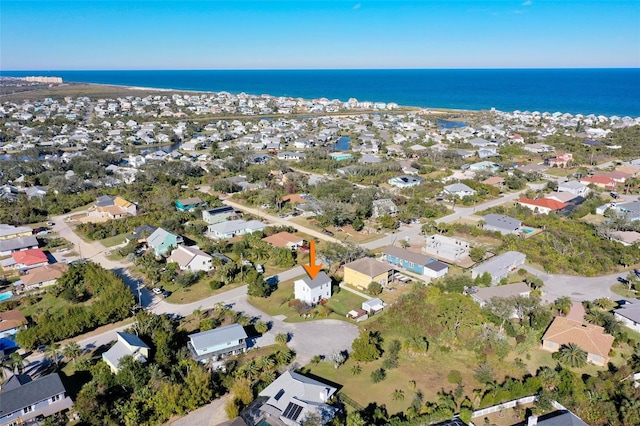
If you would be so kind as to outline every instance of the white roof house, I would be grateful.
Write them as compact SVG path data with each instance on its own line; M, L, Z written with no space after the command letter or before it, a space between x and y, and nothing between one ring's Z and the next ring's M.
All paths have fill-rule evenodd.
M238 219L240 220L232 220L210 225L208 227L208 233L210 237L217 239L227 239L232 238L238 235L242 235L258 231L261 231L269 225L256 220L246 221Z
M326 403L337 390L331 386L288 370L258 394L269 399L259 408L265 419L271 418L288 426L297 426L313 415L319 416L321 424L327 424L334 416L338 409Z
M190 340L188 344L188 348L195 360L205 362L211 359L218 360L226 357L244 352L247 348L246 339L248 337L243 327L239 324L233 324L231 325L189 335Z
M455 183L457 184L452 184L444 187L444 192L447 194L457 196L462 198L463 197L475 195L476 191L466 185L462 183Z
M203 271L207 272L213 270L212 261L212 256L196 247L190 247L179 245L171 254L167 259L167 263L176 262L181 270L190 270L194 272Z
M501 255L495 257L477 266L472 269L472 278L474 279L478 276L483 275L486 271L492 276L492 285L496 285L501 279L505 277L519 266L523 265L526 259L525 254L514 251L509 251Z

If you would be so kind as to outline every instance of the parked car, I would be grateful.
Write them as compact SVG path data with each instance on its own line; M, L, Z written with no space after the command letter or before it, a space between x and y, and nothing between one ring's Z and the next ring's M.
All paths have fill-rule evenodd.
M54 222L48 221L47 224L47 226L54 226L55 224Z
M153 293L158 295L162 294L163 291L162 288L158 287L156 287L152 289Z
M322 231L325 234L330 236L334 236L334 233L331 231L325 228L323 228Z
M255 267L256 271L261 274L264 273L264 269L263 265L260 264L256 264Z
M622 277L618 277L617 280L621 283L625 284L625 285L629 284L629 281L626 279Z
M171 294L171 292L167 290L163 290L161 293L164 298L166 298L170 296Z
M634 272L637 277L640 278L640 269L634 269Z

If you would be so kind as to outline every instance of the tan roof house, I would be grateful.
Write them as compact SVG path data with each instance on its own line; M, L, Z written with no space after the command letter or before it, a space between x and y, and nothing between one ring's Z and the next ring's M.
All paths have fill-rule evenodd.
M483 184L493 186L498 188L502 188L506 185L505 179L499 176L493 176L488 178L481 182Z
M49 264L29 270L27 274L21 276L20 280L22 287L18 284L17 287L22 291L29 291L37 288L55 284L56 280L62 276L68 269L68 265L64 263L57 263L53 264Z
M382 285L384 288L391 279L391 273L394 269L392 265L371 258L365 257L344 265L344 281L346 284L361 288L366 289L371 282L376 282Z
M614 339L614 337L605 333L602 327L563 317L556 317L545 333L542 339L542 348L551 352L556 352L560 350L562 346L570 343L574 343L587 352L587 362L600 366L605 366L609 359L608 355L611 349Z
M22 326L27 324L27 321L24 315L17 309L13 309L8 311L0 312L0 338L5 337L11 335L15 335L18 329Z
M303 245L304 241L302 237L292 234L288 232L279 232L268 237L263 238L262 240L268 243L277 248L287 248L293 250L295 250L299 248Z

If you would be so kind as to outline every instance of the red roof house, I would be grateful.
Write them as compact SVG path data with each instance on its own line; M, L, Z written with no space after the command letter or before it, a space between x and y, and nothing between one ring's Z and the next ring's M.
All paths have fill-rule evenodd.
M15 262L13 266L16 269L30 269L45 265L49 263L46 255L41 249L37 248L18 252L12 253L12 257Z
M610 190L615 190L617 185L616 181L608 177L604 176L597 175L590 177L584 177L580 179L580 182L586 185L593 184L598 187Z
M518 204L543 214L547 214L552 211L558 211L563 209L568 206L568 204L551 199L544 198L536 199L532 199L524 197L519 197Z

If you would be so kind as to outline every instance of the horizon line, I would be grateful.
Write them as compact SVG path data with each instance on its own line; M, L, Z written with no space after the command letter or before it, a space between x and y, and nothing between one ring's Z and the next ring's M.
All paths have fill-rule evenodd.
M617 69L636 70L640 69L640 66L605 66L601 67L481 67L459 68L419 68L415 67L405 68L123 68L119 69L113 68L106 69L90 68L68 69L0 69L0 73L7 72L80 72L105 71L410 71L412 70L419 71L430 70L455 71L500 70L604 70L606 69L611 70Z

